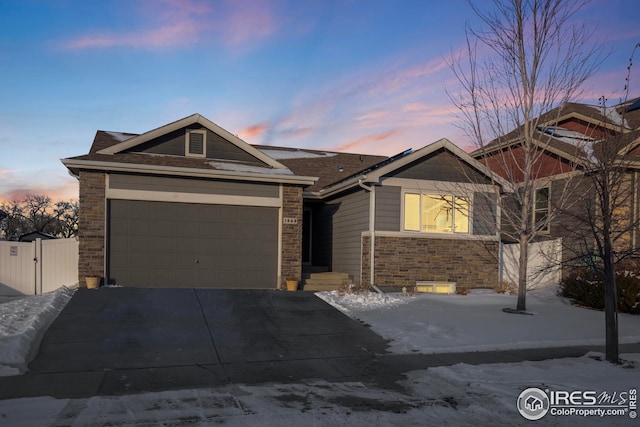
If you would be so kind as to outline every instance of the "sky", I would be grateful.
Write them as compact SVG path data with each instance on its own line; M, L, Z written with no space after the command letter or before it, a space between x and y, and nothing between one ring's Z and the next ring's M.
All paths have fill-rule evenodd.
M446 61L464 48L464 24L477 25L477 20L464 0L433 1L415 0L102 0L98 2L81 0L0 0L0 201L20 200L25 194L44 194L56 199L78 199L78 182L68 174L60 159L87 153L97 130L143 133L197 112L252 144L388 155L422 147L443 137L463 148L468 147L455 108L447 94L459 85ZM595 29L593 39L610 52L593 78L587 82L583 101L595 104L601 95L619 101L631 52L640 39L637 0L594 0L574 18ZM640 72L632 68L631 97L640 96Z

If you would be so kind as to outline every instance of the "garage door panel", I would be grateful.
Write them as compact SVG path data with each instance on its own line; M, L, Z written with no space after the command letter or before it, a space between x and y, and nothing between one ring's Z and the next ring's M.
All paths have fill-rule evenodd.
M278 208L268 208L111 200L109 206L110 212L108 261L110 278L115 279L123 286L166 287L185 286L189 287L254 288L274 288L277 284L277 262Z

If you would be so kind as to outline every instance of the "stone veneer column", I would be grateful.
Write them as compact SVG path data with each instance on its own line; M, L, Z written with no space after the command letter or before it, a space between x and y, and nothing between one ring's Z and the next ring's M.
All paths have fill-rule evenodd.
M302 272L302 215L303 211L302 188L298 186L283 185L283 203L282 246L281 287L286 279L290 278L300 281ZM293 219L295 223L287 223L289 219Z
M79 222L78 226L79 246L79 284L84 285L86 276L92 276L105 277L104 267L105 263L105 224L106 220L105 211L105 172L80 171L79 190Z

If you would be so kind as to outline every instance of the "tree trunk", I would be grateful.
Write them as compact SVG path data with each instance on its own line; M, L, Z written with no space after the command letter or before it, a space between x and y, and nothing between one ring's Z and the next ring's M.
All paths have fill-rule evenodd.
M605 351L606 360L613 363L619 363L618 329L617 302L617 294L615 274L615 266L611 244L609 239L605 239L604 280L605 325L606 348Z
M528 249L528 240L526 235L521 235L519 241L519 247L520 251L519 258L518 287L518 296L516 310L519 311L526 311L526 299L527 277Z

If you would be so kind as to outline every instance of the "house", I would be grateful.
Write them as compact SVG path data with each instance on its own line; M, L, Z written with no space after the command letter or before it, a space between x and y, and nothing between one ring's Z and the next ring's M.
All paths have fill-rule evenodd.
M28 233L20 236L18 240L21 242L32 242L38 239L46 240L55 239L56 239L56 237L50 234L38 231Z
M620 194L620 204L616 222L622 232L614 238L619 251L640 248L640 230L636 227L629 227L628 224L640 224L640 136L640 97L614 106L605 108L581 103L567 103L536 118L536 129L533 143L538 155L532 171L534 198L531 214L534 224L544 224L537 234L536 240L562 239L563 252L561 261L567 265L584 266L584 255L592 251L595 243L584 223L577 221L577 217L585 215L585 209L594 209L598 204L589 175L592 171L592 158L613 146L618 169L624 174L624 189ZM517 186L524 181L522 138L518 128L470 154L503 178L515 181ZM565 269L564 274L571 270ZM548 217L552 220L544 221Z
M61 160L80 183L79 274L104 276L108 282L124 286L172 287L279 288L287 277L300 281L304 270L346 272L354 282L387 286L414 286L421 281L455 282L460 286L490 286L497 281L500 214L495 198L510 187L504 180L444 138L417 151L408 150L392 157L251 145L197 113L140 135L118 132L98 131L88 154Z

